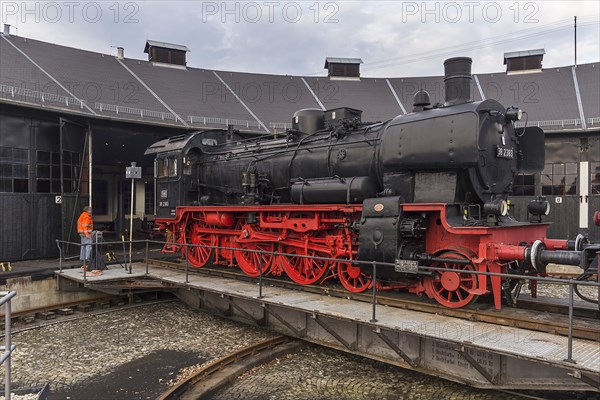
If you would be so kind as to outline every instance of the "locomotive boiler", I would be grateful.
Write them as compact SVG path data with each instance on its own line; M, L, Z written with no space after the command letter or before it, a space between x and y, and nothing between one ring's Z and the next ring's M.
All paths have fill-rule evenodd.
M589 273L597 263L597 245L590 245L582 235L574 240L551 240L544 237L548 225L540 221L550 206L542 197L530 204L529 210L535 222L520 222L511 217L507 196L511 194L515 174L539 172L544 166L544 132L536 127L515 128L515 122L521 119L522 111L491 100L475 102L471 99L471 58L453 58L445 61L445 104L430 104L428 92L420 91L415 95L413 112L382 122L362 122L360 110L341 108L325 111L309 109L298 111L293 117L292 128L278 136L247 137L235 130L206 130L164 140L151 146L146 153L156 155L157 203L157 223L170 234L164 252L181 252L198 268L210 262L239 267L248 275L285 274L297 283L310 284L330 278L339 280L349 291L360 292L376 284L378 289L403 289L432 298L449 307L462 307L482 295L492 293L498 309L504 292L515 284L497 276L476 275L468 272L506 272L543 275L549 261L580 265ZM377 283L371 277L372 266L355 260L381 263L377 270Z

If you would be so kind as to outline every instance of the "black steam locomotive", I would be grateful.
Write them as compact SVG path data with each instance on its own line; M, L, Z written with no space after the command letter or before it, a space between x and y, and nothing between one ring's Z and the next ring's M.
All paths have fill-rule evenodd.
M361 110L342 108L325 111L309 109L296 112L291 129L279 136L247 137L235 130L207 130L163 140L150 147L145 154L156 154L157 198L157 223L169 233L170 242L163 251L181 252L197 267L212 263L237 266L253 277L260 273L285 274L298 283L309 284L335 277L350 291L360 292L376 284L379 289L403 288L420 295L424 294L449 307L462 307L481 295L492 293L499 309L503 288L512 285L502 278L470 274L469 271L545 274L545 264L553 262L581 265L588 272L597 266L595 250L581 235L575 240L545 240L546 225L540 220L550 209L544 198L531 203L528 210L539 222L518 222L511 216L506 199L511 193L515 174L539 172L544 166L544 131L535 127L515 128L514 122L522 118L521 109L504 107L495 100L471 101L471 58L453 58L445 61L445 104L430 104L428 92L420 91L415 95L413 112L382 123L361 122ZM371 267L351 262L357 260L390 263L378 269L376 282L372 282ZM422 266L437 266L444 270L432 272ZM305 256L327 257L334 261ZM195 245L186 250L184 243Z

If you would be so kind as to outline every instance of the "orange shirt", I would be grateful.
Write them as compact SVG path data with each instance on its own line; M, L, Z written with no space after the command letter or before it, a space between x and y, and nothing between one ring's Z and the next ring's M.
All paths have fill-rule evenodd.
M79 234L85 234L85 236L89 237L93 229L93 223L91 214L87 212L83 212L80 216L77 223L77 230Z

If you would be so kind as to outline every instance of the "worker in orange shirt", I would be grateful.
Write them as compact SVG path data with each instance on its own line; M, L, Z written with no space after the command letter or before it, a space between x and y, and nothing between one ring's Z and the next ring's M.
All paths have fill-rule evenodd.
M90 206L85 206L81 214L78 219L77 225L77 229L81 239L80 258L84 263L81 269L85 268L85 264L90 262L91 246L92 238L91 234L93 230L92 209Z

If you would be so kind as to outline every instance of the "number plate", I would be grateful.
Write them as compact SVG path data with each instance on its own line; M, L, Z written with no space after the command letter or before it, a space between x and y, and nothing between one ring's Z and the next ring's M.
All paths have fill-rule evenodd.
M396 272L405 273L409 273L414 274L418 273L418 261L396 259L395 264L395 270Z
M514 150L512 147L498 146L497 147L497 151L496 156L497 158L514 159Z

